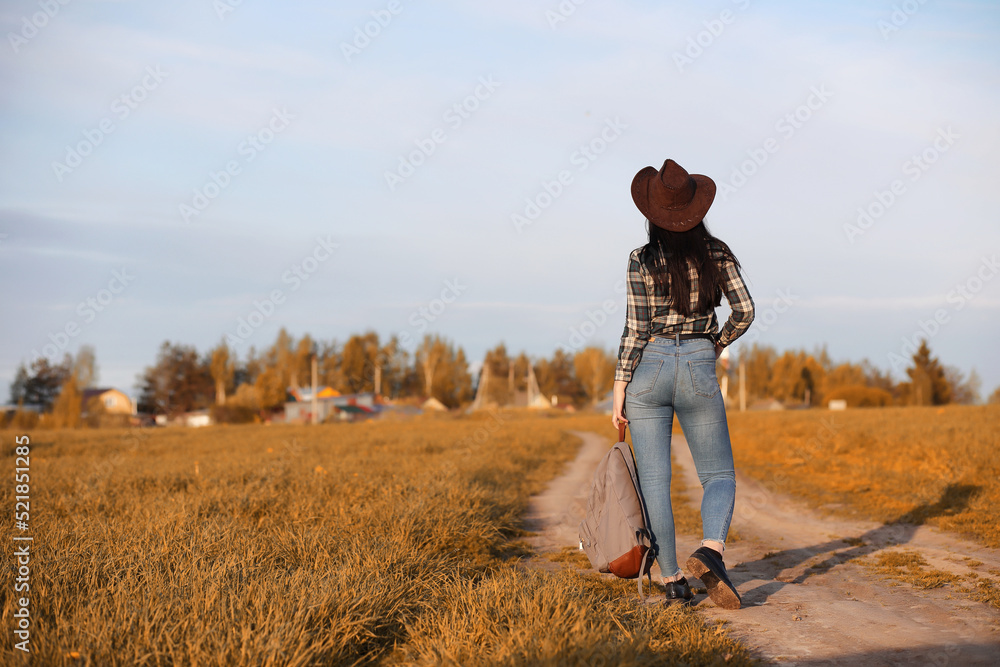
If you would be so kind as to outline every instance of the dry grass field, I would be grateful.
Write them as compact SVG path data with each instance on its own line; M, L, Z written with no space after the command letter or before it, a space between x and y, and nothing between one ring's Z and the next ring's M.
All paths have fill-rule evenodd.
M573 572L542 573L519 565L520 520L527 503L577 450L569 430L594 430L614 438L606 417L533 417L511 413L318 426L258 426L128 431L41 431L31 434L32 642L34 665L261 665L404 664L503 665L544 664L750 664L747 651L692 610L639 604L631 581L610 581ZM3 568L3 627L12 628L13 569ZM3 664L28 664L5 629L0 649ZM13 432L6 430L3 463L11 472ZM13 483L3 489L6 508L13 506Z
M843 514L860 515L877 521L932 525L998 549L1000 543L1000 455L1000 405L858 409L836 412L821 410L777 412L731 413L729 417L737 469L774 489L806 500L813 506Z

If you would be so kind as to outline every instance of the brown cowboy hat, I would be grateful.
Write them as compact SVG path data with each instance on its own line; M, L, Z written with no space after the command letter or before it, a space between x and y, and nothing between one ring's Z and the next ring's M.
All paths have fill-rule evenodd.
M689 173L672 159L667 159L659 171L649 165L637 173L631 184L631 192L633 200L640 212L652 223L666 230L678 232L687 231L701 222L712 204L716 194L716 183L707 176Z

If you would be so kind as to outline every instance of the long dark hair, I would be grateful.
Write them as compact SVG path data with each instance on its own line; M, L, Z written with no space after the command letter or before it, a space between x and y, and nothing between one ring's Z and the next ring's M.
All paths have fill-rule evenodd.
M672 308L685 317L692 316L691 297L691 280L689 274L689 265L696 269L698 295L693 313L703 313L721 305L724 278L720 263L725 260L730 260L739 268L740 264L726 243L711 235L703 220L686 232L675 232L666 230L647 221L649 241L642 249L639 259L649 270L654 280L670 297Z

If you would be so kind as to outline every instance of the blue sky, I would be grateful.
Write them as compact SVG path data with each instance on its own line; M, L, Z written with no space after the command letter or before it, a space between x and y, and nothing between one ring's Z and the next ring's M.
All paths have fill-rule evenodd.
M868 359L885 370L924 331L941 362L982 376L984 396L1000 384L1000 357L992 350L1000 332L1000 236L995 191L1000 175L1000 5L994 2L596 2L299 2L17 2L2 3L0 58L0 257L2 332L0 382L6 390L18 364L40 354L96 347L101 383L129 389L165 339L210 348L226 335L240 336L237 352L271 345L280 326L329 341L374 328L380 335L438 333L461 345L474 361L499 342L537 357L584 342L616 350L624 321L623 280L629 251L645 242L644 224L628 193L633 174L668 157L715 179L721 189L707 222L738 253L758 309L752 338L780 349L826 345L835 361Z

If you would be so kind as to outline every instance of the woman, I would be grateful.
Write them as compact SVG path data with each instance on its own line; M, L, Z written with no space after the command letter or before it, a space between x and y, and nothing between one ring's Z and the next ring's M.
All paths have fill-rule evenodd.
M670 497L672 423L675 412L688 442L704 492L701 508L703 543L686 562L689 572L702 580L712 601L726 609L739 609L742 600L728 577L722 556L735 502L735 473L723 399L715 373L715 363L722 350L746 331L754 318L754 305L738 269L740 265L727 245L710 234L702 221L715 197L716 185L708 176L691 175L669 158L658 172L653 166L642 169L632 181L632 200L647 219L649 243L631 253L628 266L626 323L619 351L614 384L613 425L629 424L641 490L646 503L654 542L668 603L691 600L692 592L677 563L673 518ZM715 311L724 293L733 311L720 333Z

